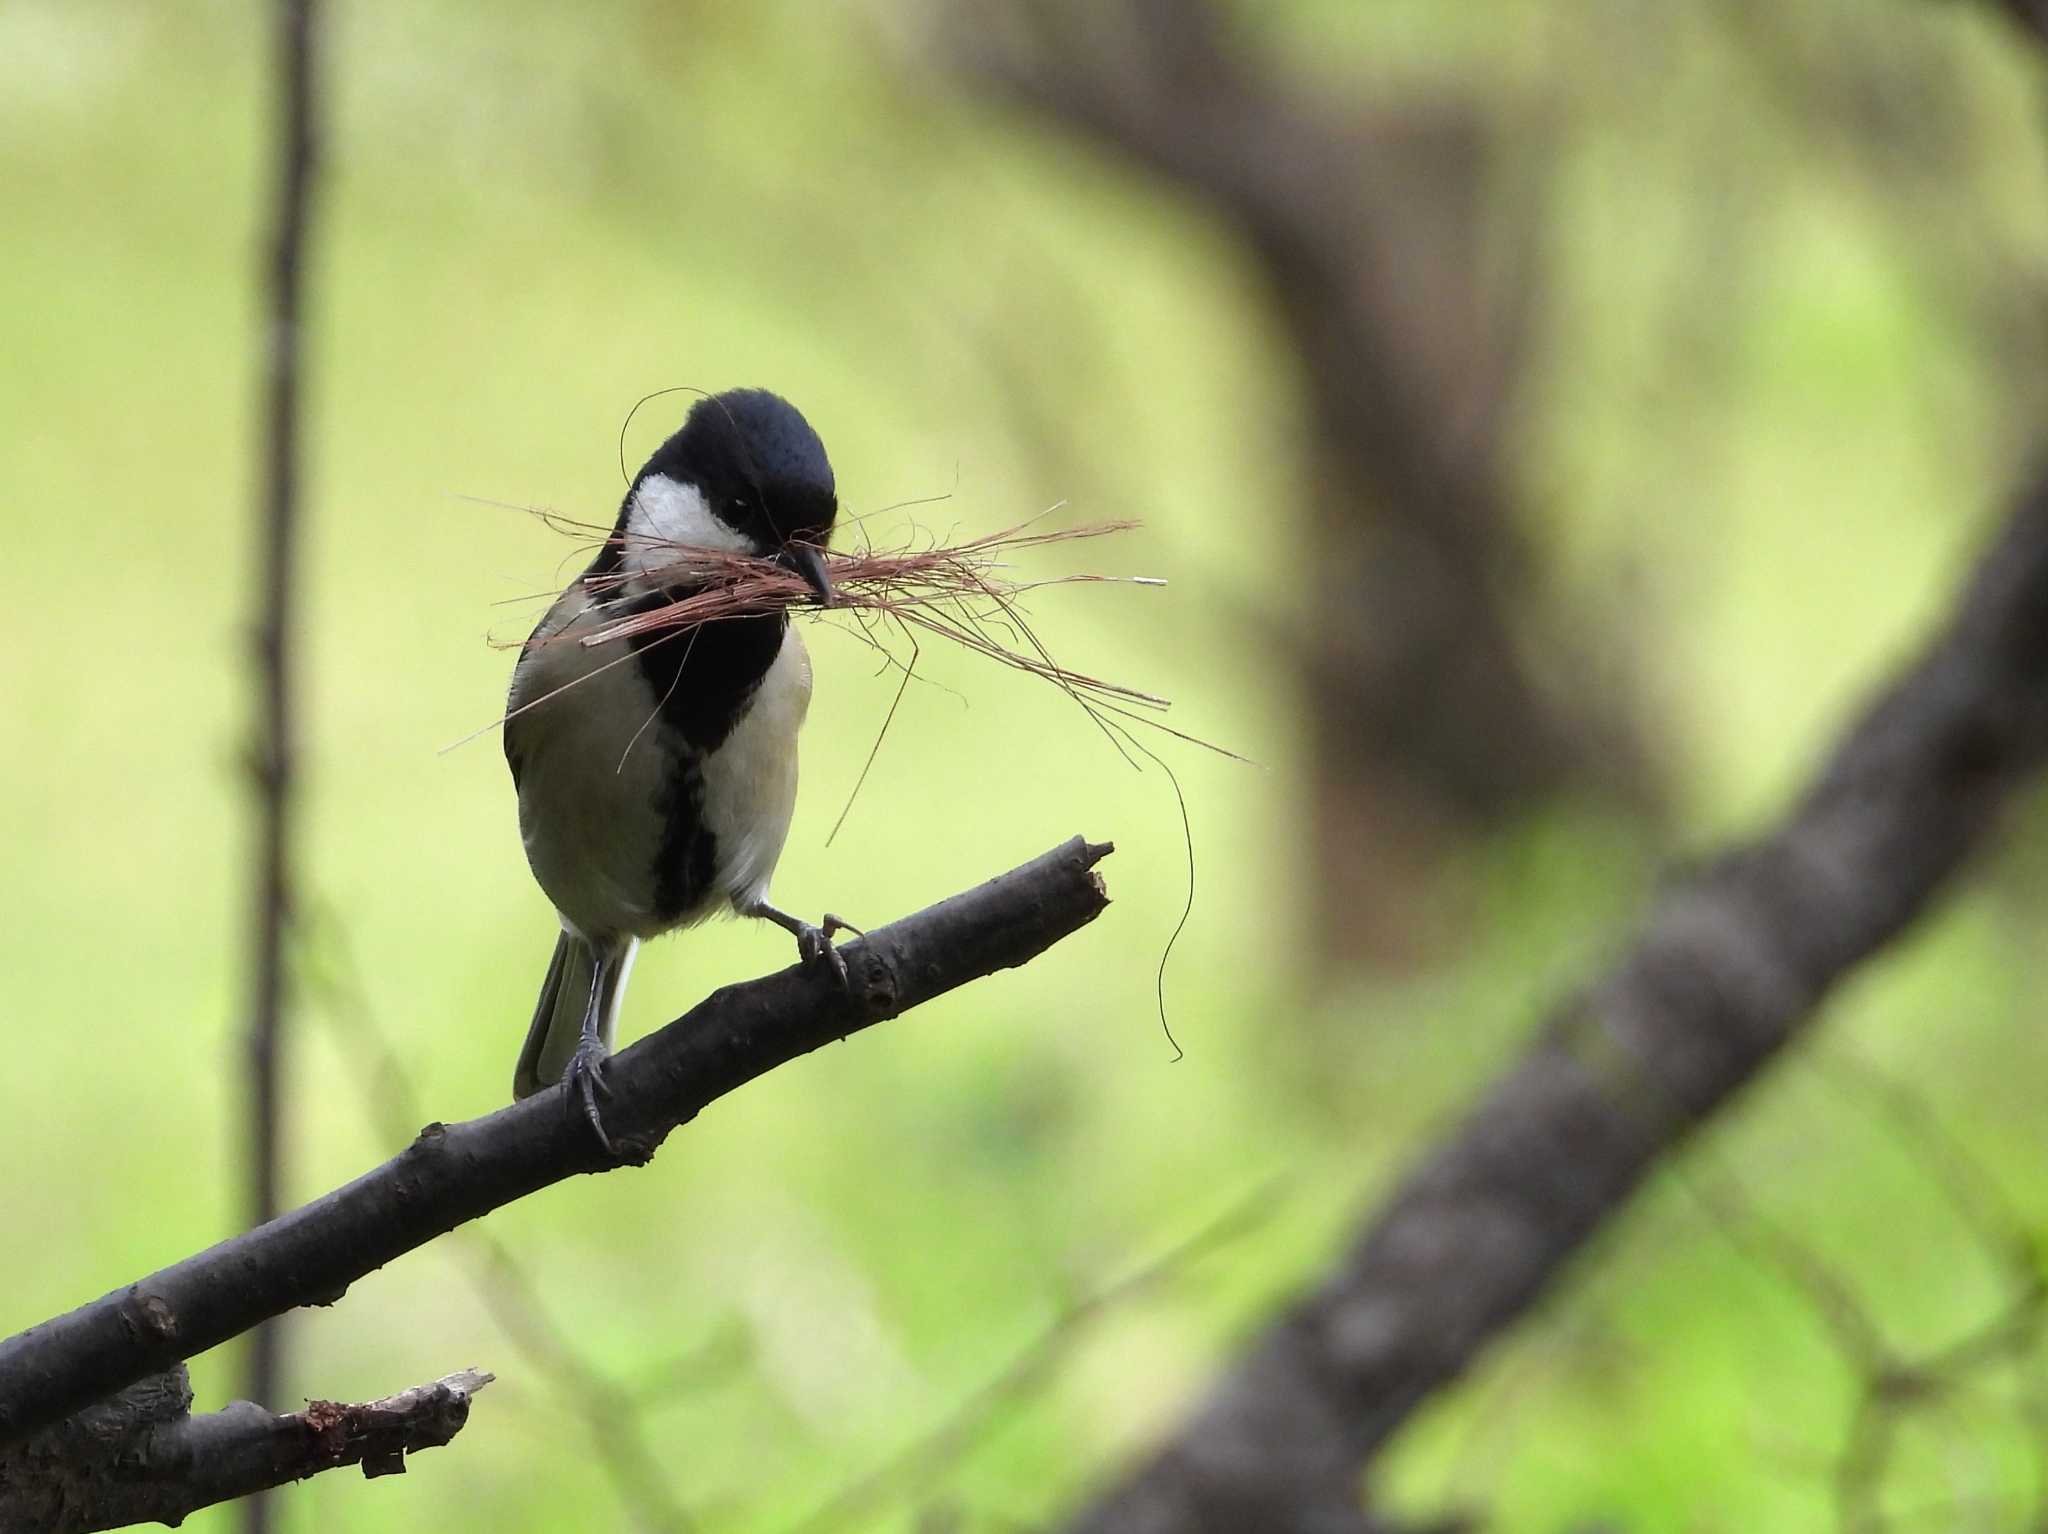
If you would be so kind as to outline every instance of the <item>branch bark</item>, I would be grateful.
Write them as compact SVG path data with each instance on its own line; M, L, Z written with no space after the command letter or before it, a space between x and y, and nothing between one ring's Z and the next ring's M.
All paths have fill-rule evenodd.
M1322 1282L1283 1311L1148 1463L1072 1521L1074 1534L1193 1534L1197 1531L1358 1531L1366 1528L1359 1483L1364 1466L1411 1414L1542 1297L1571 1257L1620 1212L1651 1166L1762 1071L1805 1028L1832 987L1919 917L2048 757L2048 477L2030 487L1981 561L1943 631L1846 734L1792 812L1769 834L1672 884L1612 970L1555 1010L1530 1050L1418 1166Z
M1098 916L1108 899L1094 865L1114 849L1076 838L1027 864L844 946L849 982L844 989L820 966L803 966L715 992L691 1011L612 1058L605 1120L624 1160L606 1158L558 1088L465 1124L429 1124L404 1152L337 1191L0 1344L0 1445L13 1441L296 1306L335 1303L356 1279L469 1220L577 1173L601 1172L649 1159L665 1137L713 1101L795 1057L895 1016L979 977L1027 962Z
M213 1413L191 1416L192 1394L183 1364L144 1380L0 1454L0 1529L34 1529L43 1534L78 1534L150 1521L175 1526L194 1511L349 1465L361 1465L366 1477L405 1473L407 1455L450 1442L467 1422L470 1398L495 1377L472 1368L367 1404L312 1401L304 1412L276 1415L244 1400Z

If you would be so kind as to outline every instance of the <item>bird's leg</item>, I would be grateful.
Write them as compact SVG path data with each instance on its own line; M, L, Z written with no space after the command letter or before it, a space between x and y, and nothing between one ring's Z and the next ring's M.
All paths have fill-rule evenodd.
M843 987L849 982L845 959L831 941L835 933L844 931L865 937L864 931L831 913L825 913L821 926L811 924L771 906L764 900L757 900L740 909L740 914L771 921L796 937L800 960L807 965L823 961L830 967Z
M620 955L608 948L594 945L592 979L577 1046L565 1070L563 1080L572 1113L580 1103L581 1113L607 1154L616 1154L602 1122L598 1106L599 1097L608 1098L613 1094L601 1071L610 1051L601 1034L601 1021Z

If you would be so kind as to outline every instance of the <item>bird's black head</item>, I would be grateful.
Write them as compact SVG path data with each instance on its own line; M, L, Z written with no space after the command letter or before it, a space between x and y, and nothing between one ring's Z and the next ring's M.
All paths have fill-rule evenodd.
M682 426L658 448L638 473L620 511L619 528L628 568L636 564L635 545L644 548L643 563L656 566L660 544L687 544L786 560L829 599L819 554L829 537L837 512L834 476L821 440L797 409L779 396L762 389L737 389L700 399Z

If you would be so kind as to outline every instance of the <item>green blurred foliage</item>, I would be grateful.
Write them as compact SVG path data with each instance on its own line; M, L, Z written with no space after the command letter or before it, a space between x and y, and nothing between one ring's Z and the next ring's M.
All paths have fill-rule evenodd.
M1105 1318L942 1484L975 1520L1044 1515L1144 1442L1505 1060L1548 1003L1618 944L1665 854L1743 834L1780 805L1849 710L1938 613L2016 461L2017 367L2039 349L1976 304L2048 258L2035 65L1990 22L1959 7L1507 5L1301 3L1254 14L1253 37L1327 90L1392 93L1422 81L1496 93L1534 126L1552 279L1525 454L1551 578L1627 655L1673 775L1679 847L1568 807L1467 858L1443 918L1458 939L1425 971L1318 994L1297 965L1298 722L1273 628L1300 575L1297 390L1244 259L1213 220L1082 145L960 95L923 55L917 7L612 3L583 8L368 2L332 8L332 122L313 271L302 848L308 973L291 1059L292 1187L310 1196L396 1149L363 1029L389 1042L428 1114L464 1118L500 1104L552 931L521 857L493 721L517 640L578 550L505 502L609 519L620 420L650 389L766 382L806 409L874 538L1006 526L1059 501L1075 519L1140 515L1143 533L1047 558L1172 577L1167 592L1101 588L1033 607L1067 660L1174 696L1179 724L1255 756L1255 769L1175 748L1202 878L1166 987L1186 1059L1174 1064L1153 1016L1154 965L1186 890L1179 812L1159 771L1134 772L1051 690L931 647L838 841L825 845L895 689L855 640L821 627L802 805L776 892L792 908L885 920L1081 832L1117 840L1108 916L1040 962L779 1072L707 1113L647 1169L554 1189L490 1219L591 1364L626 1382L737 1336L745 1358L651 1408L645 1424L677 1497L711 1529L782 1529L947 1414L1071 1306L1281 1173L1264 1221ZM266 164L263 20L254 6L5 0L0 21L0 490L13 628L0 657L9 872L3 903L6 1327L34 1321L236 1229L244 903L256 249ZM1417 1424L1380 1477L1402 1506L1484 1503L1512 1531L1607 1516L1631 1531L1824 1527L1850 1378L1794 1289L1706 1218L1678 1175L1657 1185L1551 1306ZM459 1238L403 1261L294 1327L290 1370L302 1394L372 1396L475 1362L500 1373L464 1437L399 1480L318 1479L282 1498L287 1529L632 1527L577 1415L491 1316ZM1907 1076L2038 1224L2042 866L2033 834L1832 1006L1825 1042ZM1714 1129L1711 1154L1854 1280L1902 1344L1932 1345L1983 1313L1990 1276L1916 1158L1795 1063ZM1897 1471L1900 1506L1967 1498L1982 1529L2011 1527L2032 1488L2021 1383L1928 1419ZM624 1031L641 1032L716 984L787 960L781 934L730 923L651 948L635 974ZM1831 88L1889 71L1938 95L1890 155ZM231 1349L194 1367L202 1403L233 1391ZM680 413L671 397L632 423L631 460Z

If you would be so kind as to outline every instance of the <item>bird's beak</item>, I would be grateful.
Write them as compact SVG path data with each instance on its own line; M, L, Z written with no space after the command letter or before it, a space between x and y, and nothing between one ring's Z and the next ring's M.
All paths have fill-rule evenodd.
M784 546L779 557L779 562L802 577L818 596L821 605L828 608L834 606L834 594L822 549L807 543L791 543Z

